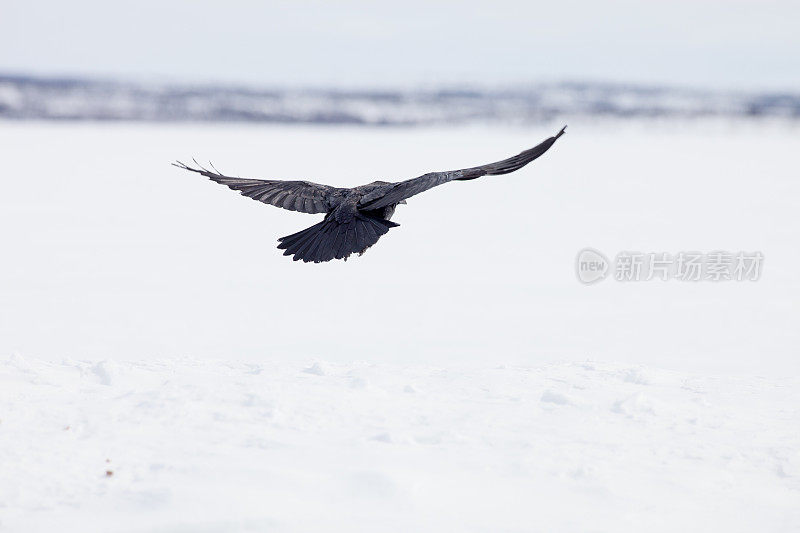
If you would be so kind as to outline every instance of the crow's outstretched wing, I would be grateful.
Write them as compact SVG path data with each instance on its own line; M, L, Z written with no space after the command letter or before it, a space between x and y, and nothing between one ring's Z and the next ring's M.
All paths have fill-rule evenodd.
M520 169L546 152L565 131L566 125L558 134L547 139L538 145L517 155L498 162L465 169L450 171L429 173L413 179L386 185L369 193L362 198L359 204L360 209L368 210L379 209L399 202L425 191L431 188L453 180L470 180L486 175L497 175L509 173Z
M304 181L259 180L225 176L208 170L202 167L198 168L192 168L180 162L173 163L173 165L183 169L198 173L239 192L243 195L261 202L286 209L310 214L327 213L331 208L331 199L341 195L348 190L325 185Z

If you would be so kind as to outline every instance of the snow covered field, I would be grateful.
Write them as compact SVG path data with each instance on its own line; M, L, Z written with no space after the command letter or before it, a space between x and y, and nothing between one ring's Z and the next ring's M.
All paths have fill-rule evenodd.
M797 408L800 398L798 379L715 378L641 367L587 362L536 367L397 365L367 362L348 364L281 362L244 363L182 359L143 362L40 362L17 357L3 363L3 395L0 458L3 527L10 531L789 531L800 526L800 439Z
M12 531L785 531L800 528L799 246L798 126L785 123L571 123L567 135L544 157L519 173L435 188L399 208L394 220L401 223L363 256L330 264L304 266L279 255L276 239L310 225L320 218L264 206L168 165L172 159L210 159L224 172L252 177L302 179L348 185L494 161L537 143L560 127L435 129L23 123L0 123L3 175L0 190L0 529ZM587 245L604 252L761 251L766 259L757 282L577 282L574 260Z

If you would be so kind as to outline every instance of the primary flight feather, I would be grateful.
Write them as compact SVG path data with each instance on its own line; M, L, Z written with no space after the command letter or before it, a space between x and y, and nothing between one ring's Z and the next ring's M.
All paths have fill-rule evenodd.
M284 255L292 255L294 259L317 263L338 259L346 259L353 253L362 254L398 223L389 221L397 205L404 204L406 199L439 185L452 181L470 180L486 175L499 175L516 171L545 153L565 131L566 126L556 134L534 147L502 161L460 170L429 173L409 180L393 183L378 181L352 188L340 188L304 181L263 180L229 177L202 167L194 168L180 162L172 163L177 167L198 173L258 201L286 209L311 214L324 213L325 217L321 222L294 234L280 238L278 248L284 250Z

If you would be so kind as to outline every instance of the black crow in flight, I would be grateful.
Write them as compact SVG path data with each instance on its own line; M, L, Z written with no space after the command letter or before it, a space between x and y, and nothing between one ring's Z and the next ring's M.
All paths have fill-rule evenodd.
M285 250L283 255L293 255L295 260L318 263L338 259L346 259L353 253L362 254L392 228L400 225L389 221L398 204L406 204L405 200L431 188L455 180L470 180L486 175L500 175L516 171L545 153L565 131L565 126L561 131L534 147L502 161L460 170L428 173L416 178L394 183L378 181L352 188L340 188L304 181L260 180L225 176L202 167L192 168L180 162L172 163L177 167L198 173L258 201L289 210L312 214L325 213L323 221L294 234L280 238L278 248Z

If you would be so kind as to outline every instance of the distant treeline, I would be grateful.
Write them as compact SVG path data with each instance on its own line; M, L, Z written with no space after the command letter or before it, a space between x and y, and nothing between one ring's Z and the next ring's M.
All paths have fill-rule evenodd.
M501 89L477 89L361 90L254 88L212 85L168 85L67 78L48 78L0 75L0 119L29 120L155 121L252 122L376 125L417 125L480 122L537 123L576 116L627 118L686 118L723 117L800 119L800 94L729 92L616 84L570 82Z

